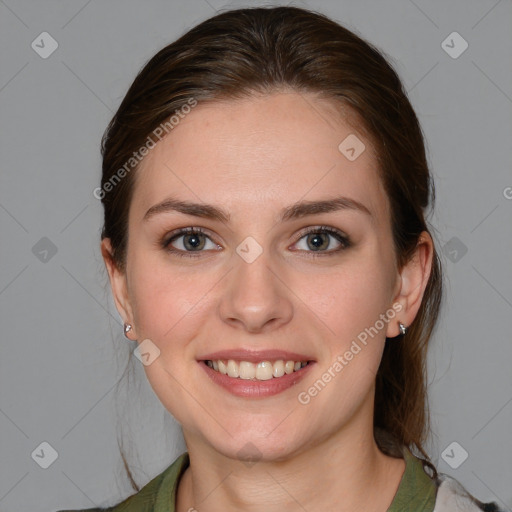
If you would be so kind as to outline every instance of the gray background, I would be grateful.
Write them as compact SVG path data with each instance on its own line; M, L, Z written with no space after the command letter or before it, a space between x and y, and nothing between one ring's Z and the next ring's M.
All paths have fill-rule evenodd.
M112 303L99 250L102 209L92 194L100 179L99 138L138 70L156 51L217 10L246 4L216 0L166 1L76 0L72 1L0 0L0 75L1 149L0 220L1 233L0 304L1 326L0 391L0 512L45 511L112 504L132 493L122 474L115 433L122 427L136 479L143 485L169 465L184 448L177 426L150 389L139 361L132 356L135 380L122 384L117 402L115 386L134 346L122 337L120 319ZM478 497L512 507L512 340L512 187L512 43L512 4L511 0L449 1L350 0L294 2L330 15L389 54L404 82L424 129L438 193L437 209L432 218L447 277L445 308L430 350L430 393L434 433L428 448L440 471L453 475ZM44 60L30 45L45 30L59 43L56 51ZM455 30L470 44L458 58L451 57L440 44ZM470 455L456 470L441 455L454 440ZM40 443L47 441L59 456L46 470L38 465L52 451ZM463 452L456 446L450 460L459 460ZM447 43L459 50L461 40Z

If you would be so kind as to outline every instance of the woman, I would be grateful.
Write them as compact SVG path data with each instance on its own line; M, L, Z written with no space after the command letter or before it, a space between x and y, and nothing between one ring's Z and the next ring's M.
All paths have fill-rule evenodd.
M188 451L134 495L109 511L309 510L426 511L498 510L497 504L482 504L446 475L438 475L423 446L429 431L425 379L426 351L441 302L441 267L424 217L434 194L419 123L395 72L376 49L326 17L295 7L231 10L203 22L155 55L139 73L106 131L103 142L103 178L97 193L106 211L101 247L117 308L125 323L125 336L138 342L138 354L154 393L182 426Z

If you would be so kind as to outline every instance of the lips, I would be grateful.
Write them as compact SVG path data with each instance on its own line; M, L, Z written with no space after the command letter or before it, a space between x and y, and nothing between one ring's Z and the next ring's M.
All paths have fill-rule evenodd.
M212 381L231 393L237 396L253 398L260 398L274 395L280 393L293 386L303 379L315 362L309 355L279 350L253 351L240 349L236 350L222 351L206 354L198 358L198 362Z
M197 360L227 360L231 359L237 361L245 361L254 363L258 363L262 361L269 361L273 362L278 360L309 361L314 361L314 358L310 355L302 354L294 352L290 352L281 350L276 350L254 351L243 349L238 349L234 350L227 350L206 354L197 358Z

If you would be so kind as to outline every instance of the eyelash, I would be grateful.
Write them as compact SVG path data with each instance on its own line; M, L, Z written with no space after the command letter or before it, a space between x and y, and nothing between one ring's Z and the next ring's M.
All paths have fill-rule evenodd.
M322 257L337 254L353 245L348 236L336 229L326 226L319 227L309 228L301 232L295 244L309 234L328 234L333 236L342 245L338 248L333 250L323 251L304 251L309 255L306 257ZM172 242L184 235L196 234L200 234L204 235L212 241L210 236L200 227L189 227L180 229L170 234L170 237L166 237L162 243L162 247L169 252L179 257L194 258L200 256L203 251L185 251L168 247Z

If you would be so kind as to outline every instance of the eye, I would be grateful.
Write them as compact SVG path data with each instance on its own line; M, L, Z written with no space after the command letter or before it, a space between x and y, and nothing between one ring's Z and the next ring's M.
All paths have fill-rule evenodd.
M304 238L303 246L298 249L305 252L310 256L326 256L338 253L346 249L351 246L350 238L337 229L326 226L322 226L307 229L302 232L298 241L294 245L299 245ZM188 227L173 231L162 243L163 248L174 255L181 257L197 257L207 250L217 250L221 247L211 240L210 236L206 234L202 228Z
M334 253L338 253L346 249L352 245L347 235L336 229L325 226L310 228L302 232L299 240L295 245L299 244L304 238L304 242L299 249L307 252L314 253L316 252L320 254L309 254L312 256L319 256L330 255Z
M204 252L203 249L212 249L216 250L219 246L210 239L210 237L200 228L191 227L182 229L170 234L163 243L163 247L177 256L190 257L200 256L190 253L199 253ZM208 241L211 244L208 248Z

